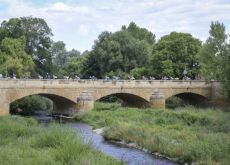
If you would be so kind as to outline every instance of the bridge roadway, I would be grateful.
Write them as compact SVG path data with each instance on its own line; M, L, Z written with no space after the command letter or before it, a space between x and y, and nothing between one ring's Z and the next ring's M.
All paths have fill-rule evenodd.
M190 99L194 99L199 102L205 99L211 101L221 100L223 97L220 93L220 84L214 81L210 82L191 80L187 81L183 80L83 80L85 79L80 80L46 79L41 80L33 79L2 79L0 82L0 115L5 115L9 114L9 108L11 103L26 96L37 94L50 98L54 104L54 113L71 114L80 111L86 111L92 109L95 101L110 95L114 95L122 99L127 106L143 107L164 108L165 106L165 100L170 97L175 95Z

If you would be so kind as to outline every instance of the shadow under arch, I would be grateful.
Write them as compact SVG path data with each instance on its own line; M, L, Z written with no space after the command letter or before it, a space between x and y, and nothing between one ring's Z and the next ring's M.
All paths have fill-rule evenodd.
M150 103L145 99L139 96L133 94L127 93L112 93L114 94L110 94L102 97L95 101L101 101L101 102L105 101L108 97L114 96L122 100L122 106L133 107L142 108L146 108L150 107Z
M12 104L17 101L23 100L25 98L30 96L37 95L47 98L53 102L53 108L52 113L54 114L58 113L58 114L62 113L60 114L69 114L73 112L71 111L75 111L76 104L77 103L65 97L59 95L46 93L32 93L34 94L27 95L22 97L15 100L10 103L10 108Z
M187 105L192 105L198 107L207 107L209 102L209 99L206 97L199 94L188 92L182 92L184 93L179 93L175 95L171 96L170 97L166 99L166 104L167 106L167 102L173 97L177 97L181 99L182 101L183 99L184 104Z

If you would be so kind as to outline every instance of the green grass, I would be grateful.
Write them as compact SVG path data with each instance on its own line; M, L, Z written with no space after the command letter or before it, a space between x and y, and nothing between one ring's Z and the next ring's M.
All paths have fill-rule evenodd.
M17 117L0 117L0 164L5 165L15 165L13 164L22 165L63 165L92 164L96 165L109 164L120 164L119 162L108 156L106 156L100 152L93 149L90 144L84 144L81 138L74 132L67 128L62 128L54 124L47 128L42 127L38 126L38 123L34 120L29 118Z
M144 109L128 108L117 106L117 104L109 104L97 103L94 110L91 112L79 114L76 119L90 124L95 128L108 127L104 133L105 138L113 140L123 140L127 142L134 142L152 152L159 152L169 156L178 158L184 162L198 162L201 164L215 164L219 163L228 165L230 161L230 112L224 112L219 110L205 109L207 110L197 109L193 107L187 107L174 110L152 109ZM110 106L113 110L108 110Z

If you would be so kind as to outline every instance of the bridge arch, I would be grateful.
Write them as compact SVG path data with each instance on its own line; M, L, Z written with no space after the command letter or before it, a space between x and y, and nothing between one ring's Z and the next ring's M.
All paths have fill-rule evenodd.
M122 105L125 106L132 107L145 108L150 107L150 105L149 101L142 97L141 96L129 93L121 93L117 92L119 93L111 93L107 95L105 95L97 99L96 101L103 101L106 97L115 96L123 101Z
M169 89L167 93L167 89L164 93L165 93L165 99L167 99L173 96L182 94L184 93L193 95L193 94L199 97L199 96L209 99L211 94L210 90L207 88L202 89L198 88L175 88L177 89L170 90Z
M22 98L27 97L25 96L36 95L41 95L51 99L55 97L55 96L67 100L74 102L76 102L76 101L73 97L69 97L67 94L59 92L58 90L48 90L36 89L28 90L24 89L26 90L16 91L12 91L9 93L7 93L11 96L8 96L8 99L10 103ZM14 94L11 94L12 93Z
M9 103L10 105L14 102L18 100L22 99L29 96L35 95L39 95L45 97L49 99L53 102L53 113L64 114L70 114L75 112L76 110L76 102L68 98L57 94L51 93L45 93L33 92L33 94L25 94L25 93L19 96L13 98Z
M177 97L183 100L185 104L193 105L194 106L203 107L207 105L209 100L209 98L205 95L199 93L187 92L182 92L178 93L173 94L175 95L171 95L171 96L166 98L166 104L168 100L173 97Z

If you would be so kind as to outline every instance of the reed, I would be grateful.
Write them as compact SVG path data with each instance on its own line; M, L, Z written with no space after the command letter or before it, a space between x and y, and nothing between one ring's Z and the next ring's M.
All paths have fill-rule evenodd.
M90 144L84 144L81 138L74 132L67 128L63 128L58 126L54 124L48 128L40 127L36 121L30 118L17 117L13 117L0 117L0 164L9 165L17 164L18 165L59 165L91 164L99 165L104 164L120 164L120 162L93 149Z
M190 163L193 162L198 162L201 164L228 164L230 161L230 112L224 112L220 110L208 109L199 109L191 106L182 108L178 108L174 110L152 109L142 109L122 107L116 107L116 110L100 110L110 106L99 103L92 112L79 114L75 119L91 124L95 128L105 127L109 128L104 132L104 138L111 140L122 140L128 143L130 142L134 142L140 146L145 148L152 152L158 152L169 156L178 158L181 161Z

